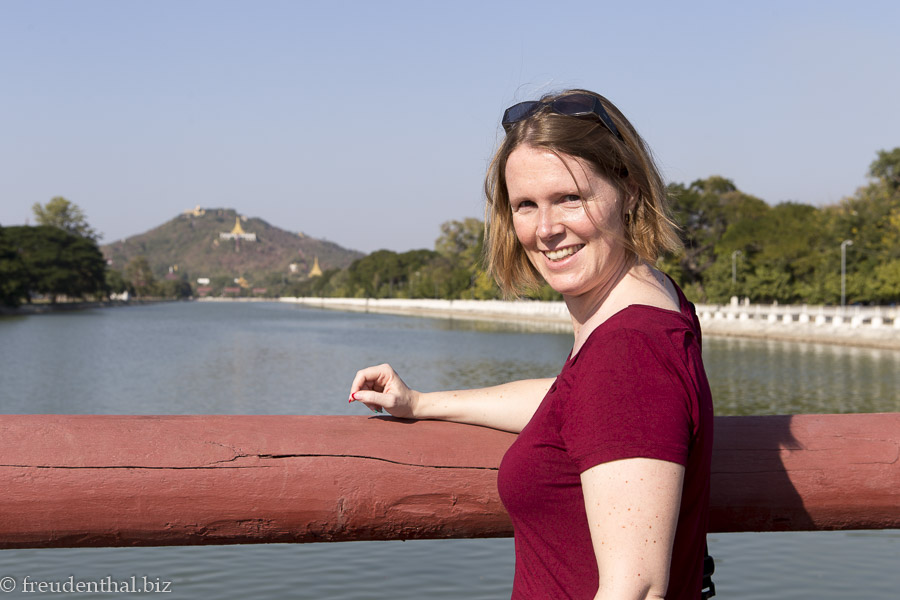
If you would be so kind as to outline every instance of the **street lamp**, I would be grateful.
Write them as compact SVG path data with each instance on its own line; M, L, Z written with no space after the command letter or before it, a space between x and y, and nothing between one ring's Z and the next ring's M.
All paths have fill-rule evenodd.
M846 247L854 244L852 240L844 240L841 244L841 308L845 308L846 296L846 287L845 283L846 277Z
M737 257L742 256L742 251L736 249L732 254L732 287L736 286L736 261Z

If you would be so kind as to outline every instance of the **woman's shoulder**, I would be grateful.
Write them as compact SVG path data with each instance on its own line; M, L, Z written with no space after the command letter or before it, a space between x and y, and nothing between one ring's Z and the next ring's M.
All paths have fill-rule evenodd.
M668 370L674 368L679 371L686 366L691 347L700 348L700 339L692 314L686 311L641 304L634 304L626 307L605 321L589 334L577 354L570 358L566 365L571 376L579 378L589 373L594 375L613 372L638 372L656 365Z
M670 330L673 326L677 329L682 327L692 330L697 330L694 308L672 278L660 271L645 265L643 269L634 274L625 306L609 319L611 328L630 328L654 333L660 328Z
M588 336L579 352L574 358L583 360L589 357L593 360L608 360L615 364L624 361L634 352L643 353L661 344L666 345L667 332L687 326L679 312L647 305L635 304L621 310L599 326Z
M685 335L696 336L693 314L689 304L675 308L639 303L635 303L626 306L611 316L593 330L586 338L578 354L585 352L618 355L629 348L637 347L642 348L662 345L667 347L677 340L676 347L682 347L681 341Z
M632 269L623 283L623 301L628 305L636 305L647 306L680 313L683 307L683 295L673 280L666 274L646 264L641 264Z

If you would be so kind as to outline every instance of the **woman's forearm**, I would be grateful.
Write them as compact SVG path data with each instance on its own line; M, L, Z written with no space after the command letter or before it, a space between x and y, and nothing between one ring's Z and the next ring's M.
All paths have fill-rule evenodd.
M444 420L484 426L518 433L525 427L553 382L553 379L534 379L517 381L496 386L476 389L423 393L410 389L388 363L359 370L351 385L349 400L362 402L371 409L378 412L384 410L398 418Z
M521 431L531 418L555 379L533 379L516 381L496 386L476 389L425 393L419 393L416 403L416 418L435 419L479 425L517 433Z

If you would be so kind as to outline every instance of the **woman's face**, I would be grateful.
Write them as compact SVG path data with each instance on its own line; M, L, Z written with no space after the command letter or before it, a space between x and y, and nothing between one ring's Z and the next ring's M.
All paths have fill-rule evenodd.
M601 294L611 279L627 261L628 255L622 243L624 233L620 217L620 195L617 189L581 159L526 145L515 149L508 158L505 174L515 232L530 261L553 289L568 297L577 297L596 291Z

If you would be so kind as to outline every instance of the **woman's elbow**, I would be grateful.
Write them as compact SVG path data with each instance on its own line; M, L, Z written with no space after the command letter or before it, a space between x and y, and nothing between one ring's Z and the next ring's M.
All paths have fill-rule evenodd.
M666 586L643 583L638 581L626 582L625 581L618 583L609 583L600 586L593 600L665 600Z

